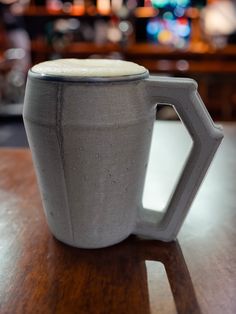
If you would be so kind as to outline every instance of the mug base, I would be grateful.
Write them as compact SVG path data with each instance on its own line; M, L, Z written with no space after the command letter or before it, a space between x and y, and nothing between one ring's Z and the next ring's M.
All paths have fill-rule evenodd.
M52 234L54 238L60 242L61 242L72 247L78 248L81 249L97 249L109 247L117 244L123 241L128 238L131 234L129 234L125 236L115 240L109 241L106 243L98 244L100 243L88 245L78 244L75 242L68 241L67 239L63 239L59 237L54 234Z

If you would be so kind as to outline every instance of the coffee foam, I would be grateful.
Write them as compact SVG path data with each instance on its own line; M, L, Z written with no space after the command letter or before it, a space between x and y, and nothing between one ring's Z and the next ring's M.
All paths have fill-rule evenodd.
M133 75L137 75L146 73L147 71L144 67L139 65L132 62L125 61L121 60L103 59L57 59L59 60L48 61L40 63L32 67L32 71L38 73L42 75L65 76L72 77L111 77Z

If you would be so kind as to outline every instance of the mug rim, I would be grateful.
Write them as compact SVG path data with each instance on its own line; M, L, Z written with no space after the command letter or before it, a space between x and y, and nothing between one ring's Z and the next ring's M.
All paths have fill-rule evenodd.
M35 72L31 68L28 72L28 77L47 81L58 82L71 82L78 83L76 82L83 83L104 83L130 81L135 81L145 79L149 77L149 72L146 68L144 73L130 75L116 76L111 76L97 77L93 76L89 77L83 76L68 76L58 75L46 74Z

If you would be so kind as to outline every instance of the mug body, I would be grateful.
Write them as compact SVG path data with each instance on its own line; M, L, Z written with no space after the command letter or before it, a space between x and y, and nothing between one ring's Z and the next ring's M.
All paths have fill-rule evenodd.
M83 248L94 248L103 247L114 244L124 239L131 234L135 227L138 207L142 207L142 199L144 182L155 115L155 107L150 105L145 87L145 79L105 80L103 81L95 80L91 81L60 79L53 77L45 78L29 71L26 91L23 117L35 167L44 208L48 224L51 231L56 238L70 245Z

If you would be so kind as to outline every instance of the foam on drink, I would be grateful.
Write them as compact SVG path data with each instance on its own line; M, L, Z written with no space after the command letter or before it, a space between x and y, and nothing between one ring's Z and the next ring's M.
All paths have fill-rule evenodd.
M146 73L147 71L144 67L139 65L132 62L125 61L121 60L101 59L60 59L56 60L43 62L33 66L32 71L44 75L62 76L85 77L111 77L131 75L137 75Z

